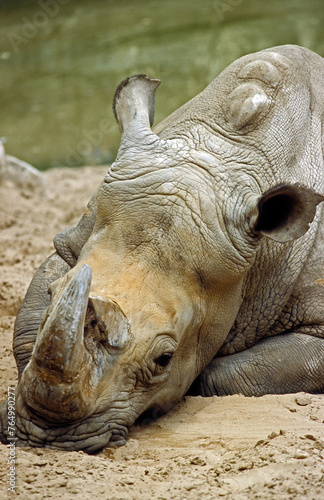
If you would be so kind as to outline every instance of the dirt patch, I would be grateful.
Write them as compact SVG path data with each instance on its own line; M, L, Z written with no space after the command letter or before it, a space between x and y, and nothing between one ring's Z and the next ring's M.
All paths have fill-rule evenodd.
M231 499L324 499L324 395L290 395L268 396L260 398L246 398L240 395L220 398L186 397L168 414L155 421L146 421L131 429L126 446L116 449L106 448L98 456L89 456L82 452L65 452L42 449L17 449L16 496L37 499L57 497L68 499L96 498L101 499L181 500L226 498ZM75 223L81 215L92 193L102 179L107 169L89 167L82 169L57 169L45 173L46 194L32 194L8 182L0 186L0 356L0 400L6 398L8 386L16 386L17 373L12 353L12 333L15 316L35 270L53 250L52 240L57 232ZM0 497L13 496L7 490L9 449L0 444Z

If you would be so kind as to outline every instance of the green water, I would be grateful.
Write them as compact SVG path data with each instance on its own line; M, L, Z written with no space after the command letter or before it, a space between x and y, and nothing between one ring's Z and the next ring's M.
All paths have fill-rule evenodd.
M159 122L172 111L199 92L226 66L241 55L268 47L288 43L304 45L324 56L324 0L157 0L0 0L0 135L7 138L6 148L8 153L19 157L40 168L46 168L61 165L75 166L88 163L104 163L112 160L118 148L120 135L111 110L111 104L115 88L122 79L132 74L143 73L163 80L157 94L155 123Z

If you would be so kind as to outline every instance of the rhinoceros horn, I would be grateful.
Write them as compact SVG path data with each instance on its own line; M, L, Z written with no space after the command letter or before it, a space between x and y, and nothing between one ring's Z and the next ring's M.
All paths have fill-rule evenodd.
M45 369L48 377L51 372L55 377L59 376L61 382L67 383L74 379L82 366L85 357L84 336L84 326L92 275L91 267L84 265L73 277L60 297L55 305L51 307L50 313L41 330L41 335L36 343L33 358L34 362L40 370Z
M91 268L85 265L75 274L56 302L54 295L53 303L49 306L48 317L43 319L31 359L22 375L22 396L28 406L52 420L61 419L63 415L65 420L72 420L83 415L91 397L89 390L85 393L80 390L89 374L90 354L84 346L84 326L92 274Z

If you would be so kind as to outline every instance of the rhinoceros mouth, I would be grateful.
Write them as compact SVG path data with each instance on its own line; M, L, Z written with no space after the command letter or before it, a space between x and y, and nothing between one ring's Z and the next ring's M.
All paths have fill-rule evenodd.
M16 401L17 406L15 436L15 445L20 446L41 447L69 451L83 451L90 454L96 453L105 447L114 447L123 446L126 442L128 430L126 426L119 423L113 422L109 419L109 415L104 413L97 415L93 415L77 423L69 424L64 423L53 425L53 422L49 422L24 404L22 398L19 394ZM7 401L0 406L0 441L9 445L12 441L8 433L7 410Z

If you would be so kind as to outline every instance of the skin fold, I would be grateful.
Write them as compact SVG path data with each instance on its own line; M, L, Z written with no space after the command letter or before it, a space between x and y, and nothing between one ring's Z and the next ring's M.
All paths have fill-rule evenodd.
M115 93L114 112L122 134L118 155L77 225L58 234L54 241L56 251L37 271L15 321L14 349L19 375L16 397L16 444L95 452L104 447L124 445L128 429L143 412L165 413L194 385L197 393L205 396L241 393L248 396L304 391L324 392L324 225L322 205L324 190L323 144L324 98L324 65L322 57L299 46L282 46L245 56L228 67L204 91L168 117L152 131L155 92L160 82L140 74L122 82ZM0 440L8 444L7 402L0 408Z

